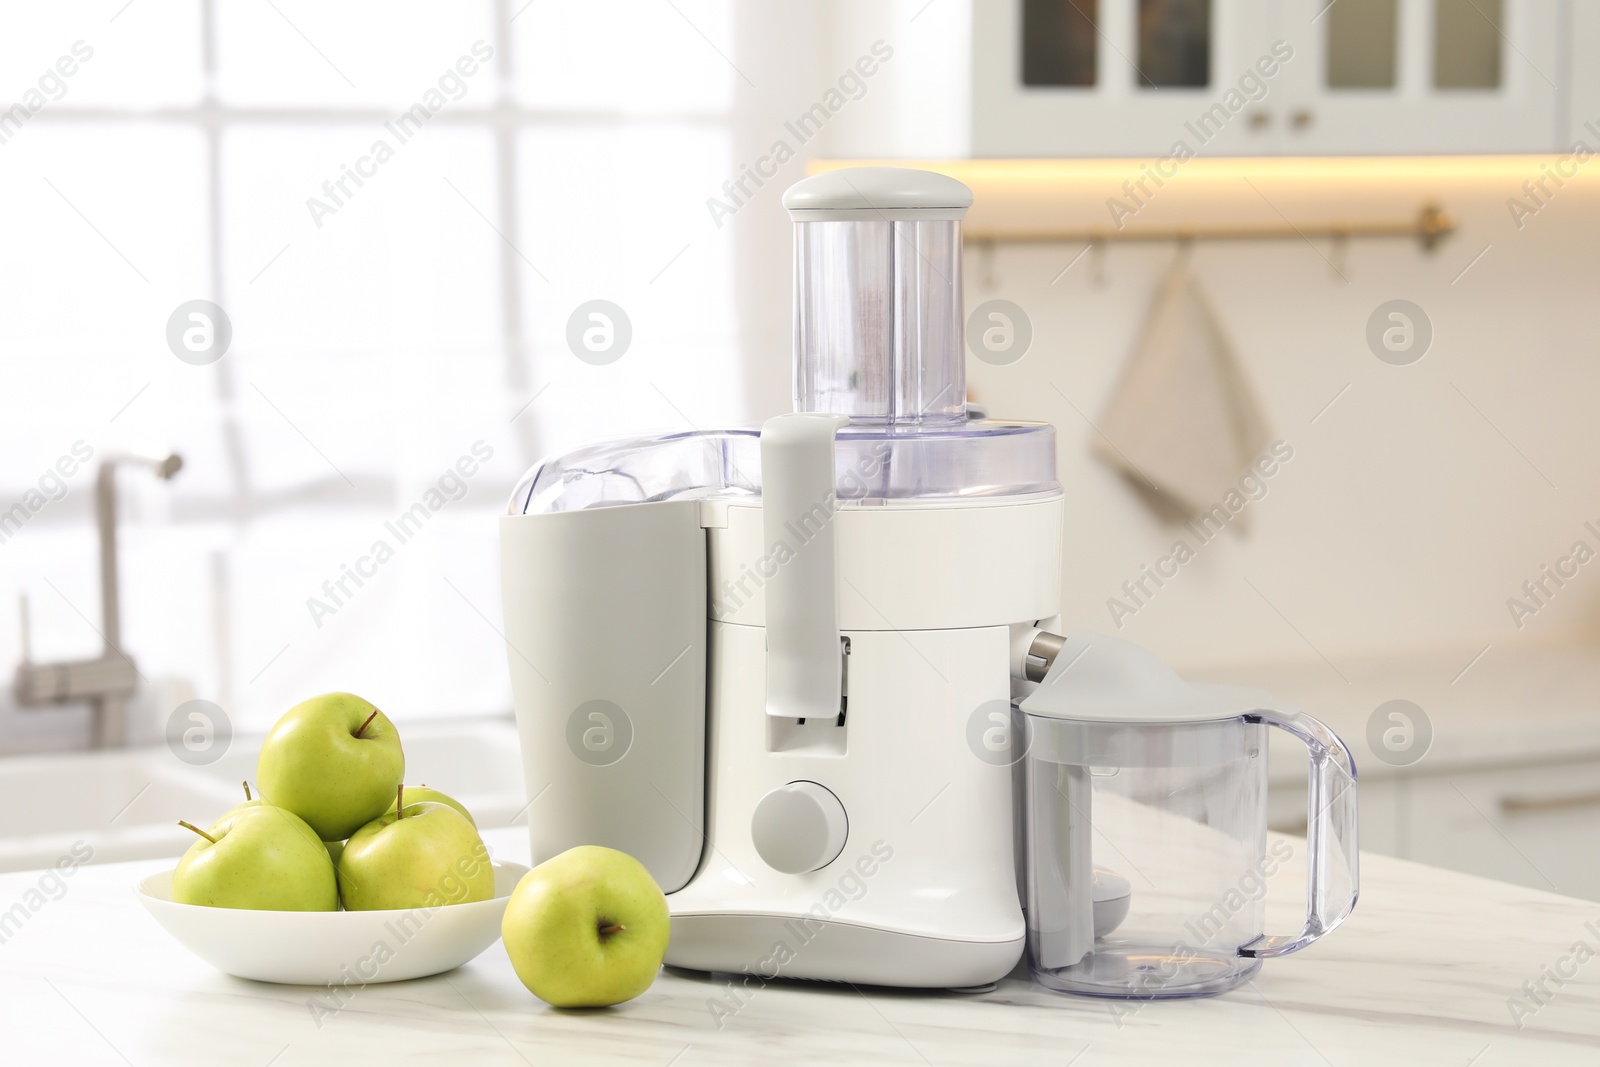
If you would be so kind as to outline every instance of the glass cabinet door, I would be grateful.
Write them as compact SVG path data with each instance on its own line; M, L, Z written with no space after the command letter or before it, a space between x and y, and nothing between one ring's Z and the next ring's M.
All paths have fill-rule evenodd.
M1550 0L1335 0L1284 0L1282 32L1293 45L1297 56L1289 69L1290 98L1282 148L1288 154L1345 153L1353 154L1548 151L1561 144L1557 87L1560 6Z
M1203 89L1211 86L1211 58L1214 49L1212 39L1211 0L1138 0L1135 15L1135 54L1131 59L1140 89Z

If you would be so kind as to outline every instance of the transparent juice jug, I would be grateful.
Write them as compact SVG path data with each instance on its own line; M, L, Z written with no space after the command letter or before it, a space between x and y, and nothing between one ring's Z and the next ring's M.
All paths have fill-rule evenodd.
M1079 631L1067 639L1040 685L1020 706L1026 714L1025 795L1027 951L1035 980L1060 992L1147 999L1220 993L1248 979L1265 959L1295 952L1332 930L1350 914L1358 894L1356 771L1347 748L1323 723L1252 690L1188 684L1143 648L1102 635ZM1276 726L1305 743L1310 756L1307 839L1308 907L1301 931L1271 936L1263 930L1267 881L1300 845L1281 838L1268 850L1266 823L1267 733Z

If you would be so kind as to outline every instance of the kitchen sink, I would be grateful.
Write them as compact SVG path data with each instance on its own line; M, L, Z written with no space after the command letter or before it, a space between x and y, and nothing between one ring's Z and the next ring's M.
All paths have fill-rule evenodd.
M192 767L176 759L164 745L116 750L0 758L0 796L10 801L0 808L0 871L44 868L85 845L93 851L91 863L181 855L194 836L175 824L181 819L204 826L243 798L242 780L253 781L261 736L236 738L223 758L205 767ZM507 720L473 720L460 723L401 724L409 784L430 784L463 802L484 829L524 822L525 795L515 726Z

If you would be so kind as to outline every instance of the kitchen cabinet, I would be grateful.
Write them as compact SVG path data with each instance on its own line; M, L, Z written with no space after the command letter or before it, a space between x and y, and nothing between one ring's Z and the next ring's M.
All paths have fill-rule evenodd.
M1405 858L1572 896L1600 901L1600 759L1456 774L1448 777L1421 776L1410 782L1409 822L1429 832L1412 834Z
M1589 900L1600 900L1600 757L1569 760L1542 760L1497 767L1363 777L1360 783L1361 851L1383 854ZM1305 826L1304 785L1278 778L1269 789L1269 826L1276 831L1303 834Z
M1573 103L1560 88L1577 50L1569 5L1559 0L1146 0L974 0L971 145L976 157L1034 156L1487 153L1547 151L1568 146Z

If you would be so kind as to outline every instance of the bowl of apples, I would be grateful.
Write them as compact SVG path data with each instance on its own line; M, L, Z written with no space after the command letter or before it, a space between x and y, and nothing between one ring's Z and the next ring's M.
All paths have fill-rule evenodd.
M331 693L301 703L280 718L263 745L257 768L258 791L205 828L183 822L197 837L175 868L146 877L136 888L141 903L164 928L198 956L227 974L261 981L351 988L442 973L470 961L497 940L510 895L529 868L491 860L468 810L438 790L403 786L404 757L396 727L375 706L349 693Z

